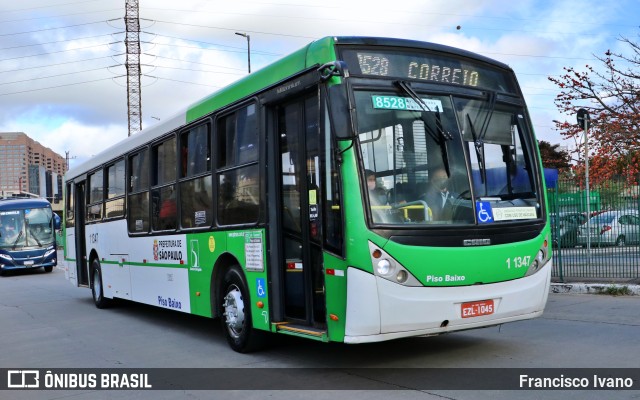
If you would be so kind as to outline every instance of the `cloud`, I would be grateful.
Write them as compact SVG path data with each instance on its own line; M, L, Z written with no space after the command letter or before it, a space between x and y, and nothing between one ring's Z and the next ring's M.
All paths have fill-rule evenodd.
M320 3L292 0L282 3L264 0L226 2L198 0L140 0L142 54L142 119L144 128L173 114L199 99L246 74L246 40L234 32L247 32L251 37L251 61L253 71L297 49L314 39L329 35L363 35L396 37L436 42L469 50L503 61L513 67L523 88L538 135L553 138L552 120L558 116L552 103L554 93L545 76L562 73L562 67L585 65L587 58L619 45L615 38L621 32L636 32L640 12L635 1L601 2L593 0L530 0L516 1L490 0L479 2L460 0L437 1L407 0L397 3L375 0L364 3L353 0L327 0ZM52 7L14 6L3 11L0 41L0 131L22 131L63 155L67 149L79 157L85 157L127 136L127 103L124 35L123 0L78 1Z

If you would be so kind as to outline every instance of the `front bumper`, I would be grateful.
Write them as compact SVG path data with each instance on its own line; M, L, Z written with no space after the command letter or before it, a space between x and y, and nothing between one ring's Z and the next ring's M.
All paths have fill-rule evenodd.
M33 257L34 256L28 257L22 256L15 254L11 256L4 254L0 257L0 271L20 270L29 269L33 269L45 267L55 267L57 264L57 255L55 250L54 252L46 256L42 255Z
M530 276L510 281L491 284L453 287L407 287L386 280L354 268L349 268L347 272L347 312L344 343L358 343L375 342L405 337L433 335L462 330L489 326L537 317L542 314L548 297L552 264L550 260L541 270ZM495 305L495 310L492 314L469 318L462 318L462 303L492 299Z

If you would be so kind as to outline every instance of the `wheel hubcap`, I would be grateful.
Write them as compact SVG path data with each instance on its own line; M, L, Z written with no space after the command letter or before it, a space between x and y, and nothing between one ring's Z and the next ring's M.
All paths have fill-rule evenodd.
M234 338L238 338L242 332L245 317L244 314L244 303L242 299L242 295L239 289L236 285L230 286L226 295L225 295L223 304L224 310L223 315L225 318L225 322L229 332Z
M101 280L97 271L94 275L93 283L95 294L96 300L100 299L102 295Z

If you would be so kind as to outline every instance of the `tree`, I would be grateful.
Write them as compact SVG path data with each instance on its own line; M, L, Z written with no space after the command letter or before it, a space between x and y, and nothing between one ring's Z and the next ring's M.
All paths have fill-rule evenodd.
M628 48L630 55L607 50L603 56L595 56L598 61L598 68L588 65L584 71L579 71L571 67L564 67L565 75L547 78L560 88L560 93L556 96L555 103L559 111L569 116L568 121L555 121L556 127L565 138L575 140L577 145L575 151L580 161L575 168L578 175L584 175L584 148L583 129L576 124L576 116L578 108L585 108L591 116L591 125L588 132L589 146L590 179L595 183L608 181L617 176L623 177L630 183L637 183L640 170L640 45L624 37L617 39Z
M543 167L548 168L552 168L560 170L566 170L571 167L570 162L570 156L567 151L558 149L560 145L558 144L553 145L548 142L540 140L539 143L539 148L542 161Z

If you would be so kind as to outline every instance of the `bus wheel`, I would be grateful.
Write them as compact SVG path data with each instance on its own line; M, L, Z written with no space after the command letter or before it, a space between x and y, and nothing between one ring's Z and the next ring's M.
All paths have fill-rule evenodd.
M219 293L221 297L219 304L221 305L222 325L224 334L231 348L236 351L242 353L246 353L256 350L263 345L264 339L264 332L258 331L252 327L251 311L247 286L246 285L242 274L237 267L233 267L225 273Z
M107 308L110 304L110 299L106 299L104 296L103 287L103 283L100 264L97 258L92 261L91 268L93 276L92 289L92 294L95 306L100 309Z
M46 266L45 268L44 266L44 271L48 273L51 272L52 272L53 268L53 266Z

